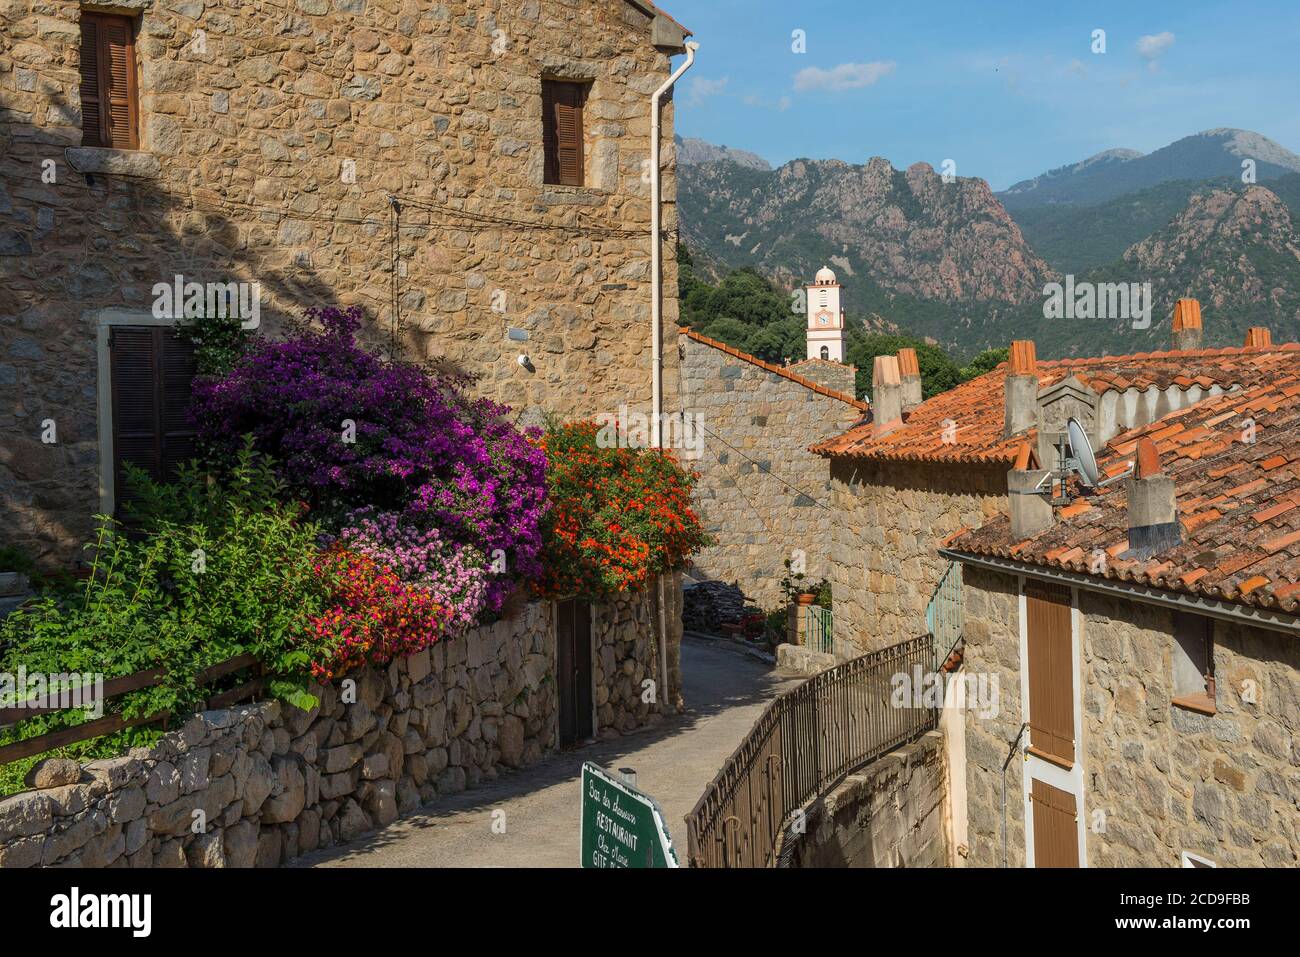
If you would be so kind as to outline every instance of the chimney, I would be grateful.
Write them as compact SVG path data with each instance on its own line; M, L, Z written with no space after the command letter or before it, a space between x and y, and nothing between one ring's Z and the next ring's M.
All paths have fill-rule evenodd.
M873 378L872 411L876 434L885 434L900 425L903 406L903 389L897 357L890 355L880 355L875 357L873 367Z
M1250 348L1266 348L1272 346L1270 329L1264 327L1253 327L1247 330L1245 341L1245 347Z
M1197 350L1202 347L1203 330L1200 303L1195 299L1186 298L1177 300L1174 310L1172 324L1172 349L1178 351Z
M1018 541L1028 538L1049 527L1054 523L1054 512L1050 501L1051 483L1051 471L1039 468L1037 458L1028 441L1021 445L1014 465L1007 475L1008 494L1012 536Z
M1009 368L1005 384L1004 436L1010 436L1036 426L1038 422L1038 397L1039 383L1037 374L1035 346L1033 340L1018 340L1011 343L1009 359Z
M899 350L897 357L901 377L902 389L902 403L904 411L909 411L923 402L922 383L918 358L914 348L907 347Z
M1181 542L1181 528L1177 518L1176 490L1174 480L1161 472L1158 450L1150 437L1139 440L1135 474L1127 480L1129 531L1128 537L1129 549L1124 556L1142 560L1176 545Z

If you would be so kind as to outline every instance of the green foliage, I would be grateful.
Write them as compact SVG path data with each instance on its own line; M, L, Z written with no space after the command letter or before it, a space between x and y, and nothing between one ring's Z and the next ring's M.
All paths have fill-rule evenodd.
M324 606L326 583L314 569L318 528L300 520L299 509L268 499L267 464L245 448L232 468L227 485L215 484L195 467L183 469L174 488L161 488L136 475L143 506L141 524L128 532L112 519L102 515L91 551L91 573L76 591L47 594L0 621L0 672L103 674L105 680L159 667L167 672L158 685L116 698L108 706L130 718L166 711L180 715L202 708L203 698L214 689L196 687L195 675L205 667L246 652L255 654L272 678L272 693L296 702L311 704L305 692L310 654L303 637L307 620ZM0 744L87 721L84 710L34 716L1 733ZM113 741L116 747L146 739L151 732L125 731Z
M786 598L787 604L796 602L798 595L812 593L816 595L815 604L827 609L832 609L832 587L830 581L824 578L815 582L807 578L806 573L793 571L791 559L786 559L784 563L786 574L778 584Z
M846 358L849 363L857 367L856 386L859 395L870 395L872 385L873 359L880 355L895 355L902 348L911 347L916 351L922 378L923 397L928 398L948 390L963 381L961 370L943 350L934 345L913 337L904 335L875 333L850 336Z
M242 328L241 319L235 315L221 317L208 317L186 318L177 323L175 330L179 337L194 344L197 373L204 376L221 376L229 372L243 353L250 339L248 332Z
M1009 358L1009 348L991 348L983 351L974 357L971 362L961 369L961 381L967 381L991 371Z
M0 546L0 572L15 572L25 575L30 574L34 569L34 563L26 553L16 548L9 546Z

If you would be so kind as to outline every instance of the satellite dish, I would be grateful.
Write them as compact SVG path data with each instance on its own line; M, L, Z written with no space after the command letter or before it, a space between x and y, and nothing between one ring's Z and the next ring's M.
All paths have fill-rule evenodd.
M1075 418L1071 417L1067 423L1068 438L1072 457L1076 462L1080 473L1088 486L1093 487L1098 486L1099 471L1091 444L1082 426Z

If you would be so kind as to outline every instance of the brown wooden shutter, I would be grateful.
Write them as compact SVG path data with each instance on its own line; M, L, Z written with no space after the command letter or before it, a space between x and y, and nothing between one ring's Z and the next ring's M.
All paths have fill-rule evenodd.
M1031 802L1033 817L1034 843L1034 867L1066 867L1077 868L1079 864L1076 800L1073 794L1056 788L1040 780L1032 779Z
M111 331L110 352L112 382L115 500L119 508L132 497L124 476L123 464L128 462L145 471L155 482L173 478L179 465L193 457L195 449L195 431L188 423L187 412L192 396L192 380L196 370L193 345L176 337L171 329L152 327L117 327Z
M585 84L555 81L543 81L543 143L545 163L545 183L580 186L584 184L584 162L583 106L586 94Z
M80 82L83 121L83 146L105 146L104 122L101 110L101 84L99 66L99 17L83 12L81 23Z
M129 149L138 149L138 110L132 21L128 17L83 12L81 23L81 95L83 107L83 145Z
M1028 581L1025 586L1029 699L1030 748L1034 752L1068 768L1075 758L1073 708L1073 671L1071 625L1071 595L1068 587Z

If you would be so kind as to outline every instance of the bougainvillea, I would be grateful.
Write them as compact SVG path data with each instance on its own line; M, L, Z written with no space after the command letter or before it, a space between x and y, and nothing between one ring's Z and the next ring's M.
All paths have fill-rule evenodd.
M459 633L476 621L486 602L489 571L484 556L471 546L449 542L434 528L422 528L396 513L382 512L367 507L351 513L338 537L338 544L351 551L366 555L393 571L403 581L419 587L451 615L447 626L449 633Z
M683 567L693 553L708 544L708 537L691 505L691 490L696 478L664 450L601 446L596 437L601 427L593 422L580 422L549 429L541 441L548 458L547 481L550 506L544 522L543 572L536 589L546 596L576 595L599 600L621 591L643 587L657 574Z
M311 672L317 680L328 681L362 664L384 665L395 658L413 653L434 643L443 635L450 616L448 610L436 602L428 591L404 581L392 570L366 555L335 546L321 553L316 562L316 573L331 584L330 606L310 619L306 639L311 651Z
M321 329L298 323L284 341L259 340L250 346L227 375L197 381L191 415L209 459L219 461L238 447L243 435L252 435L256 448L276 459L281 476L310 503L318 519L339 521L346 512L364 506L402 514L406 520L439 532L445 542L470 546L509 573L492 577L486 586L485 607L497 611L518 580L539 574L540 522L545 506L545 461L543 453L506 420L507 407L466 394L467 380L436 374L421 365L386 359L369 352L355 341L362 311L330 308L308 310Z

